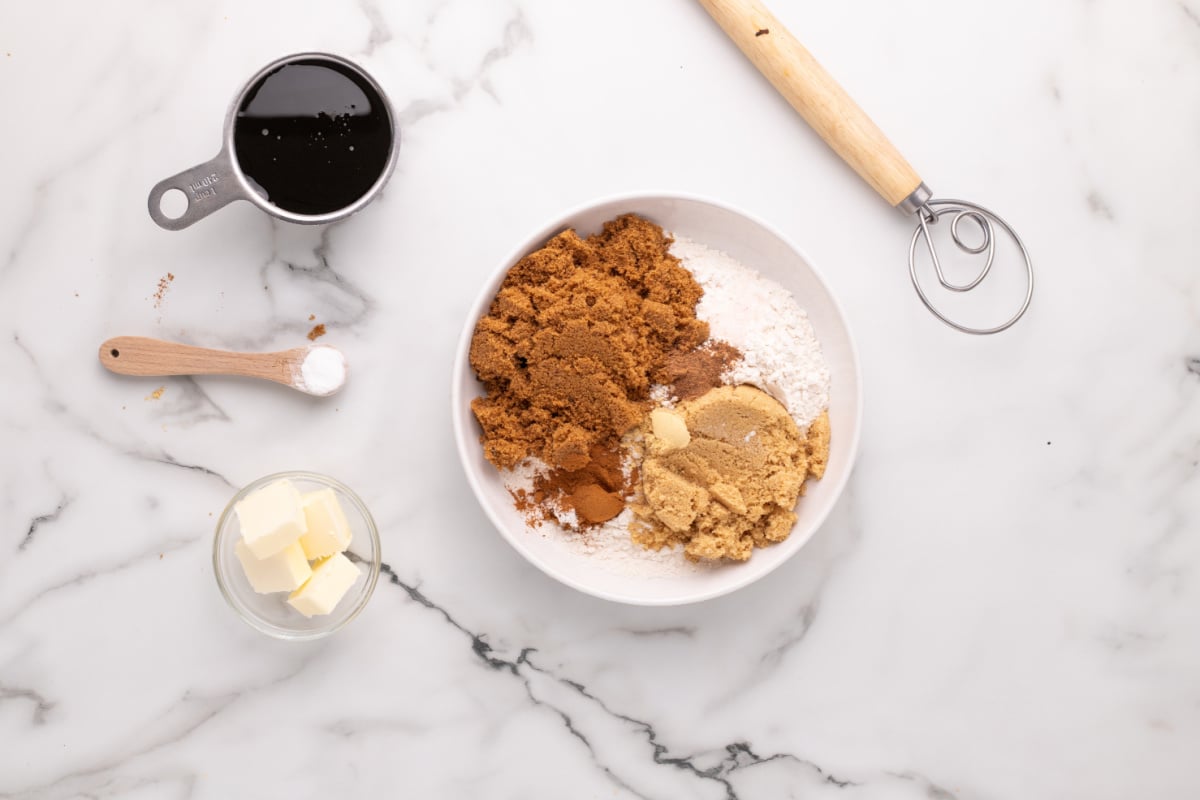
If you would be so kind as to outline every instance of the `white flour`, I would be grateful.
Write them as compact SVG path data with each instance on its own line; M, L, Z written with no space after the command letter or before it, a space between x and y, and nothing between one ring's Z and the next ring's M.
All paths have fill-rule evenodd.
M691 563L683 556L682 547L657 551L649 550L634 542L630 535L629 526L633 519L633 512L628 507L616 517L601 526L579 532L566 533L561 541L567 549L585 556L607 571L633 577L661 577L703 572L715 568Z
M727 255L677 234L670 250L693 275L705 291L696 308L697 317L709 323L711 338L726 341L742 352L743 360L723 376L729 384L751 384L780 400L803 431L829 405L830 374L808 316L788 291Z

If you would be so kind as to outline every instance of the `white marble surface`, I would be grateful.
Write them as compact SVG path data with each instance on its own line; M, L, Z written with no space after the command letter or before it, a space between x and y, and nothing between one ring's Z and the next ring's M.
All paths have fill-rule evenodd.
M822 146L691 1L415 0L405 3L8 3L0 27L0 95L5 101L0 243L0 797L829 798L1186 798L1200 790L1200 274L1199 270L1200 5L1193 2L775 2L776 10L889 132L939 194L963 195L1007 213L1034 252L1041 280L1030 316L1009 334L983 341L955 334L929 318L912 295L902 261L910 224L886 207ZM588 599L542 576L503 544L469 494L452 448L447 403L451 350L476 287L515 241L567 206L613 192L652 188L697 192L741 206L774 223L810 253L843 301L861 347L868 396L863 447L853 483L830 522L794 560L752 588L696 607L647 610ZM386 195L358 216L323 231L282 225L239 203L179 234L155 228L143 205L153 182L216 153L225 106L246 76L279 54L326 49L361 60L389 90L403 119L403 152ZM209 562L212 522L238 484L289 467L330 472L358 489L380 520L388 572L366 613L333 639L305 646L268 640L237 621L216 592ZM96 364L96 345L111 334L144 334L246 349L302 344L313 313L353 363L352 383L331 403L237 380L117 379ZM168 270L176 277L157 308L152 294Z

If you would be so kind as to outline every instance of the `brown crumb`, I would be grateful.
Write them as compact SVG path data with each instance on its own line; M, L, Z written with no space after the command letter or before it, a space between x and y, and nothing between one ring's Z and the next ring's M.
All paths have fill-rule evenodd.
M326 326L323 324L316 324L307 335L307 337L310 341L314 341L326 334Z
M165 391L165 385L161 386L146 396L145 400L156 400L160 399Z
M769 29L764 28L756 31L755 36L758 37L769 34Z
M308 320L311 321L315 320L315 314L311 314L308 316Z
M162 560L164 555L163 553L159 553L159 560Z
M170 285L174 281L175 277L172 273L168 272L165 276L159 279L156 290L153 296L155 308L161 308Z
M532 528L538 528L549 516L547 510L543 508L535 493L522 489L509 488L509 493L513 500L515 509L525 517L527 525Z

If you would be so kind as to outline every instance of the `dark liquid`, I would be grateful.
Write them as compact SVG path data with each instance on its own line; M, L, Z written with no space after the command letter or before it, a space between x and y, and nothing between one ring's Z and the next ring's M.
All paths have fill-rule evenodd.
M234 124L234 155L241 169L261 196L280 209L304 215L317 215L341 210L367 193L385 170L394 137L384 103L378 93L361 77L337 63L320 60L302 60L285 65L267 75L246 94Z

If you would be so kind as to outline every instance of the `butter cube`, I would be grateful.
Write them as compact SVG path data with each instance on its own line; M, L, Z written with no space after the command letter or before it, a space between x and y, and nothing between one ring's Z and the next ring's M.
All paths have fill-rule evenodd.
M676 412L663 408L656 408L651 411L650 416L651 427L653 435L659 439L662 444L662 451L666 452L687 447L690 442L690 434L682 417Z
M337 553L316 563L312 568L312 575L303 585L289 596L289 604L306 617L329 614L360 576L360 569L342 553Z
M301 586L312 574L310 566L299 543L293 543L276 553L264 559L256 558L244 541L238 540L235 545L235 552L241 564L245 575L255 592L262 594L285 591L290 592Z
M344 551L349 546L352 536L349 524L336 494L330 487L302 495L302 502L307 524L307 532L300 538L299 542L308 560L316 560Z
M235 508L245 544L258 560L268 558L298 540L308 530L299 492L289 480L282 479L257 490L238 503Z

